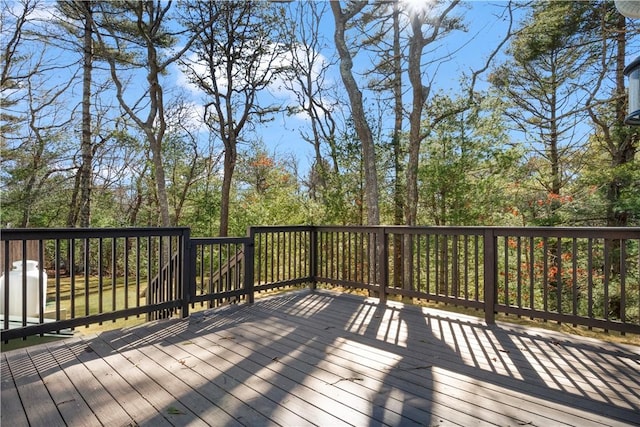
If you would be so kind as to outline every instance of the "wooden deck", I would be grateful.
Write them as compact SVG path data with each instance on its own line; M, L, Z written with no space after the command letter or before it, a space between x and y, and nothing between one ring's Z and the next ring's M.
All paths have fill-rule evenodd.
M227 307L192 315L190 319L158 321L144 325L2 353L1 425L6 426L48 426L203 425L362 426L396 425L603 426L640 425L640 348L505 324L488 326L476 318L393 303L381 307L376 300L319 291L300 291L260 300L253 305Z

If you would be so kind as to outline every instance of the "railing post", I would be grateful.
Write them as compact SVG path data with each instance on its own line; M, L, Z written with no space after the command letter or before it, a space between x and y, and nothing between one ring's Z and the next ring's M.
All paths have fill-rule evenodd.
M379 227L377 232L376 245L376 251L378 254L378 282L380 290L379 293L379 299L381 304L385 304L387 299L388 277L388 258L389 254L388 245L388 235L385 227Z
M495 306L497 290L496 283L496 277L497 263L496 259L497 239L494 233L494 230L490 228L486 228L484 232L484 243L483 247L484 263L484 304L485 320L487 324L495 324Z
M181 280L182 284L181 289L182 290L181 295L182 304L181 313L181 317L185 318L189 316L189 307L193 293L192 294L192 289L194 286L195 276L194 278L195 266L195 253L191 253L190 229L186 228L182 234L181 250L183 259Z
M318 242L317 229L314 225L310 229L310 239L309 262L309 273L311 281L310 282L310 289L315 290L317 286L317 279L318 257L317 258L318 250Z
M255 261L255 233L252 227L249 227L248 234L248 241L244 245L244 285L247 296L248 303L250 304L254 303L254 283Z

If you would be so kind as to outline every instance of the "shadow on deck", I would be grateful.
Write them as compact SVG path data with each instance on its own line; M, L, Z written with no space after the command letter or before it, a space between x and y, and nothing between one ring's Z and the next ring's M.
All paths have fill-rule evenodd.
M260 300L252 305L231 306L193 314L187 319L162 320L139 326L2 353L2 425L52 426L57 425L286 425L370 425L548 425L611 426L640 424L640 348L501 323L489 326L477 318L390 302L383 306L375 300L323 291L298 291Z

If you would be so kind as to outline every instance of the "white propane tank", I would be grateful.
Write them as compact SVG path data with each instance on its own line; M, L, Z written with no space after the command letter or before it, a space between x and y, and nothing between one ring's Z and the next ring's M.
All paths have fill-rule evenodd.
M34 260L26 260L26 272L22 271L23 264L23 260L13 262L13 268L9 273L9 278L8 282L9 290L9 316L15 316L22 317L23 299L22 290L23 274L26 274L26 317L38 317L40 308L39 299L40 294L38 290L40 280L38 275L42 274L43 280L43 286L41 294L42 302L42 306L45 307L46 301L47 275L45 271L40 272L38 262ZM4 314L5 281L4 274L0 278L0 314Z

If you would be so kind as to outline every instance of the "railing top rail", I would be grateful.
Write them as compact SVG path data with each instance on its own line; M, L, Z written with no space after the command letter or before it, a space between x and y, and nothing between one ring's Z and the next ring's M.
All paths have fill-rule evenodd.
M382 229L390 233L423 234L433 232L444 234L481 234L488 230L499 236L554 237L603 237L617 239L635 239L640 238L640 227L524 227L482 226L411 226L393 225L365 226L331 225L327 226L297 225L287 226L250 226L250 233L271 232L310 231L314 230L323 232L340 231L376 232ZM165 236L181 235L189 231L189 227L126 227L122 228L62 228L4 229L0 229L0 240L31 240L69 238L130 237ZM238 243L242 243L247 237L217 237L213 238L191 238L202 243L205 239L209 239L214 243L222 241L216 239L236 239Z
M626 239L640 239L640 227L518 227L488 227L493 230L495 235L504 236L544 237L572 237L595 238Z
M0 240L28 240L78 238L99 238L122 237L172 236L183 235L191 230L187 227L125 227L123 228L55 228L51 229L43 228L21 229L4 229L0 230Z
M310 225L273 225L271 226L253 226L249 227L249 234L252 232L275 232L280 231L284 232L289 231L311 231L317 228L317 227Z
M323 225L321 226L285 226L251 227L256 231L280 231L313 230L321 232L377 232L382 229L388 233L419 234L440 234L481 235L488 231L492 231L495 236L553 237L573 237L596 238L629 239L640 239L640 227L548 227L537 226L533 227L501 226L414 226L392 225L369 226L349 225Z
M382 229L387 228L386 226L377 226L355 225L337 225L333 226L329 225L324 225L322 226L314 226L315 230L322 232L343 231L373 232L377 232Z
M242 244L251 243L252 241L250 237L198 237L200 238L191 237L190 239L193 245L223 244Z

